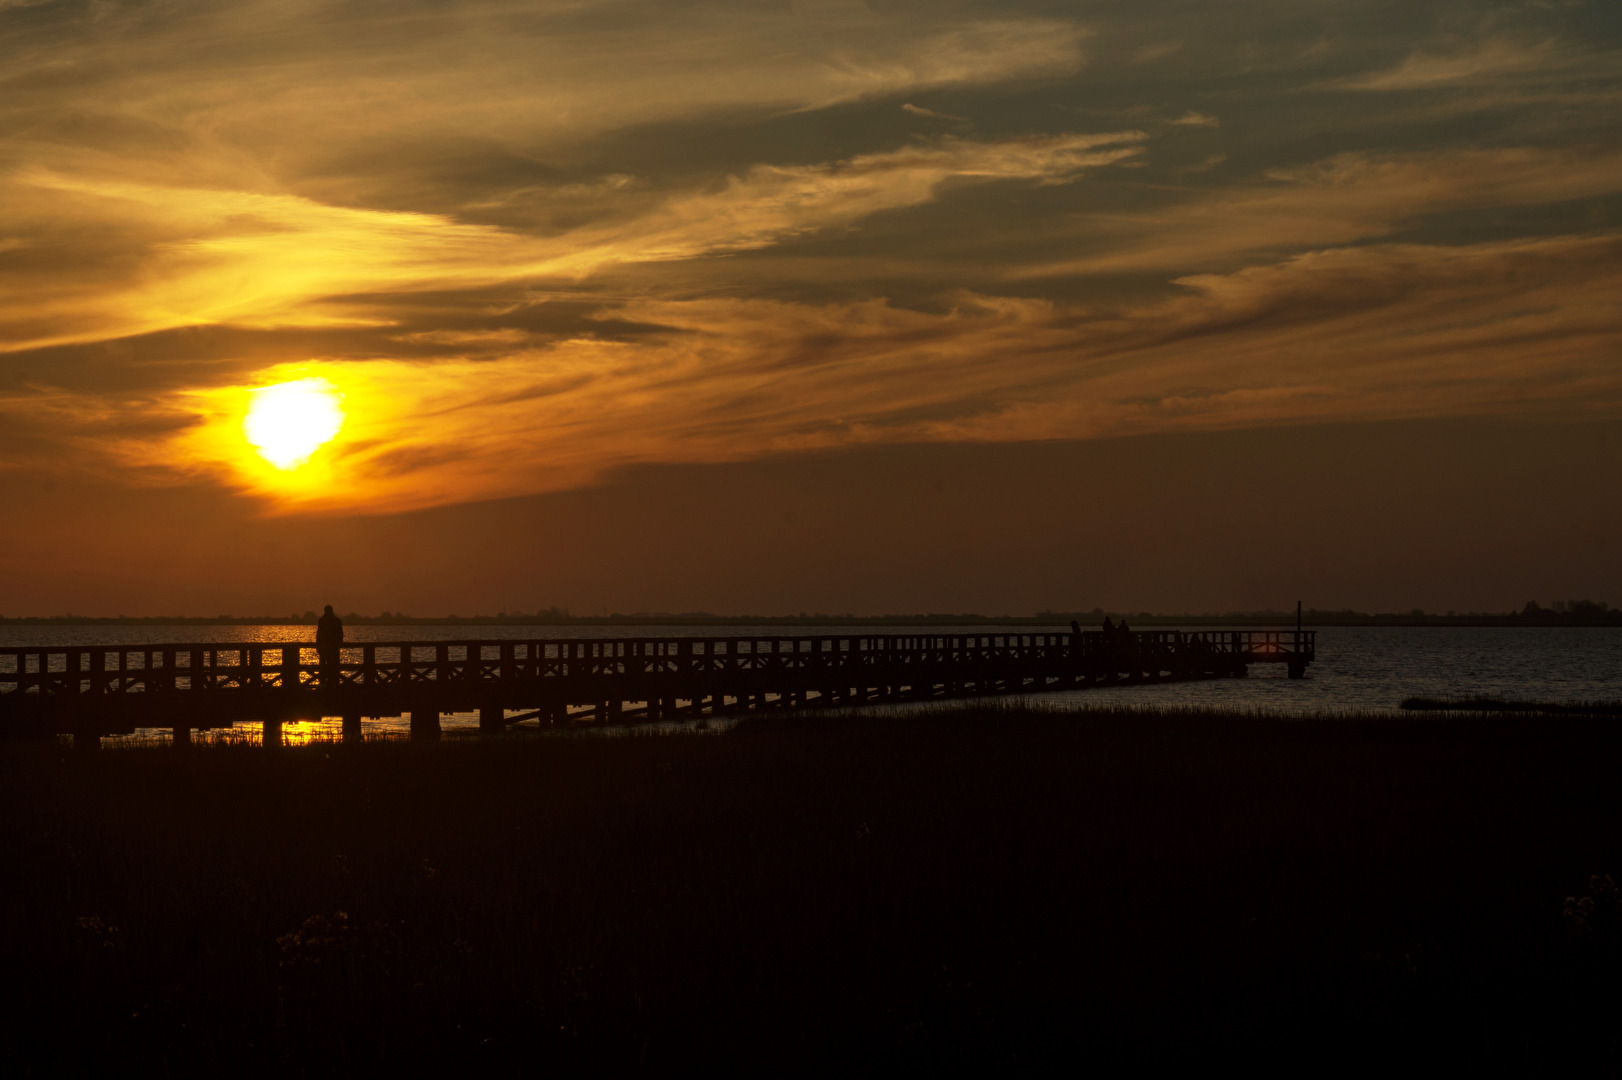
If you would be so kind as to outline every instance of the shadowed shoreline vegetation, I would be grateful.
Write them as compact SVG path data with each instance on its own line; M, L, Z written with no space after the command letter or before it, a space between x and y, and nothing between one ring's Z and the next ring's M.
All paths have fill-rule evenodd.
M1581 716L1622 716L1622 700L1545 702L1529 701L1488 696L1448 698L1411 697L1403 700L1399 707L1409 711L1448 712L1483 714L1506 713Z
M1617 894L1603 876L1622 871L1622 729L1600 719L1448 716L1322 720L1139 710L1068 712L980 704L935 712L764 717L722 734L497 738L263 749L229 744L75 752L62 744L0 744L0 850L9 878L1 956L15 995L0 1051L8 1075L89 1072L110 1059L137 1073L314 1075L447 1064L483 1072L546 1069L804 1074L852 1063L933 1072L1233 1057L1321 1070L1412 1055L1458 1064L1556 1063L1616 1052Z

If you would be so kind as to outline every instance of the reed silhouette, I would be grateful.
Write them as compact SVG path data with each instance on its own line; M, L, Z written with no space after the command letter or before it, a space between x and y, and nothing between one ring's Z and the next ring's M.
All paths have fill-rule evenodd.
M1085 1064L1129 1067L1226 1057L1323 1070L1391 1059L1551 1069L1614 1044L1616 919L1602 876L1622 869L1622 731L1596 720L1428 717L1331 720L1120 710L1067 714L985 704L928 714L762 717L725 734L498 738L294 747L274 755L245 744L80 754L55 745L0 745L0 857L8 872L0 955L12 992L0 1053L7 1075L86 1072L112 1059L134 1072L308 1075L404 1068L818 1074L842 1066L945 1073Z

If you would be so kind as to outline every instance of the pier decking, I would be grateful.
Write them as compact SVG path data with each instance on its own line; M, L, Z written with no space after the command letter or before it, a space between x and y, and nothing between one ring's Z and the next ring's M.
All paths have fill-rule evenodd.
M1241 677L1252 663L1283 662L1297 678L1315 658L1315 632L1299 630L1222 630L1190 632L995 632L744 637L696 637L351 643L324 662L313 643L230 643L0 648L0 734L73 735L85 741L146 728L168 728L183 743L195 731L261 720L268 741L279 740L281 723L342 716L346 738L359 737L361 718L409 715L413 737L437 738L442 713L479 711L481 730L494 731L532 719L544 725L644 721L773 708L832 707L875 701L908 701L1073 689L1102 684Z

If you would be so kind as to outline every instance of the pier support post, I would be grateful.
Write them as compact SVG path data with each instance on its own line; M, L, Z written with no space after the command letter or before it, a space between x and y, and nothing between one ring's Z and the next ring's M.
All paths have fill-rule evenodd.
M342 739L345 744L357 744L363 741L361 719L360 715L347 715L342 717Z
M1287 674L1290 679L1304 679L1307 667L1307 662L1303 660L1291 660L1287 662Z
M283 744L283 721L279 718L274 719L267 719L262 722L262 745L266 748L280 748Z
M78 707L71 699L57 701L56 707L59 726L57 730L65 730L72 733L75 749L82 751L98 750L100 746L99 732L84 710Z
M501 706L487 705L480 707L479 720L479 726L481 734L499 734L505 732L505 711Z
M186 747L191 745L192 739L192 727L188 724L175 724L172 729L172 744L176 747Z
M437 707L427 706L420 706L410 711L410 735L413 740L437 740L441 737L440 715Z

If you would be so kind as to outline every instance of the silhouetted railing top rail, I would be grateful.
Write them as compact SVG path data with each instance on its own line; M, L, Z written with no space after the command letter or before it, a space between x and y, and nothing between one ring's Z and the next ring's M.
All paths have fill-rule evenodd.
M67 645L0 648L0 693L110 694L207 691L260 691L557 678L828 668L836 671L864 665L959 665L1027 659L1051 662L1105 660L1113 656L1226 655L1252 662L1313 660L1316 632L1288 630L1155 630L1108 634L1095 631L819 635L815 636L653 637L540 640L509 639L420 642L353 642L342 645L323 685L321 654L312 642L221 642L126 645Z

